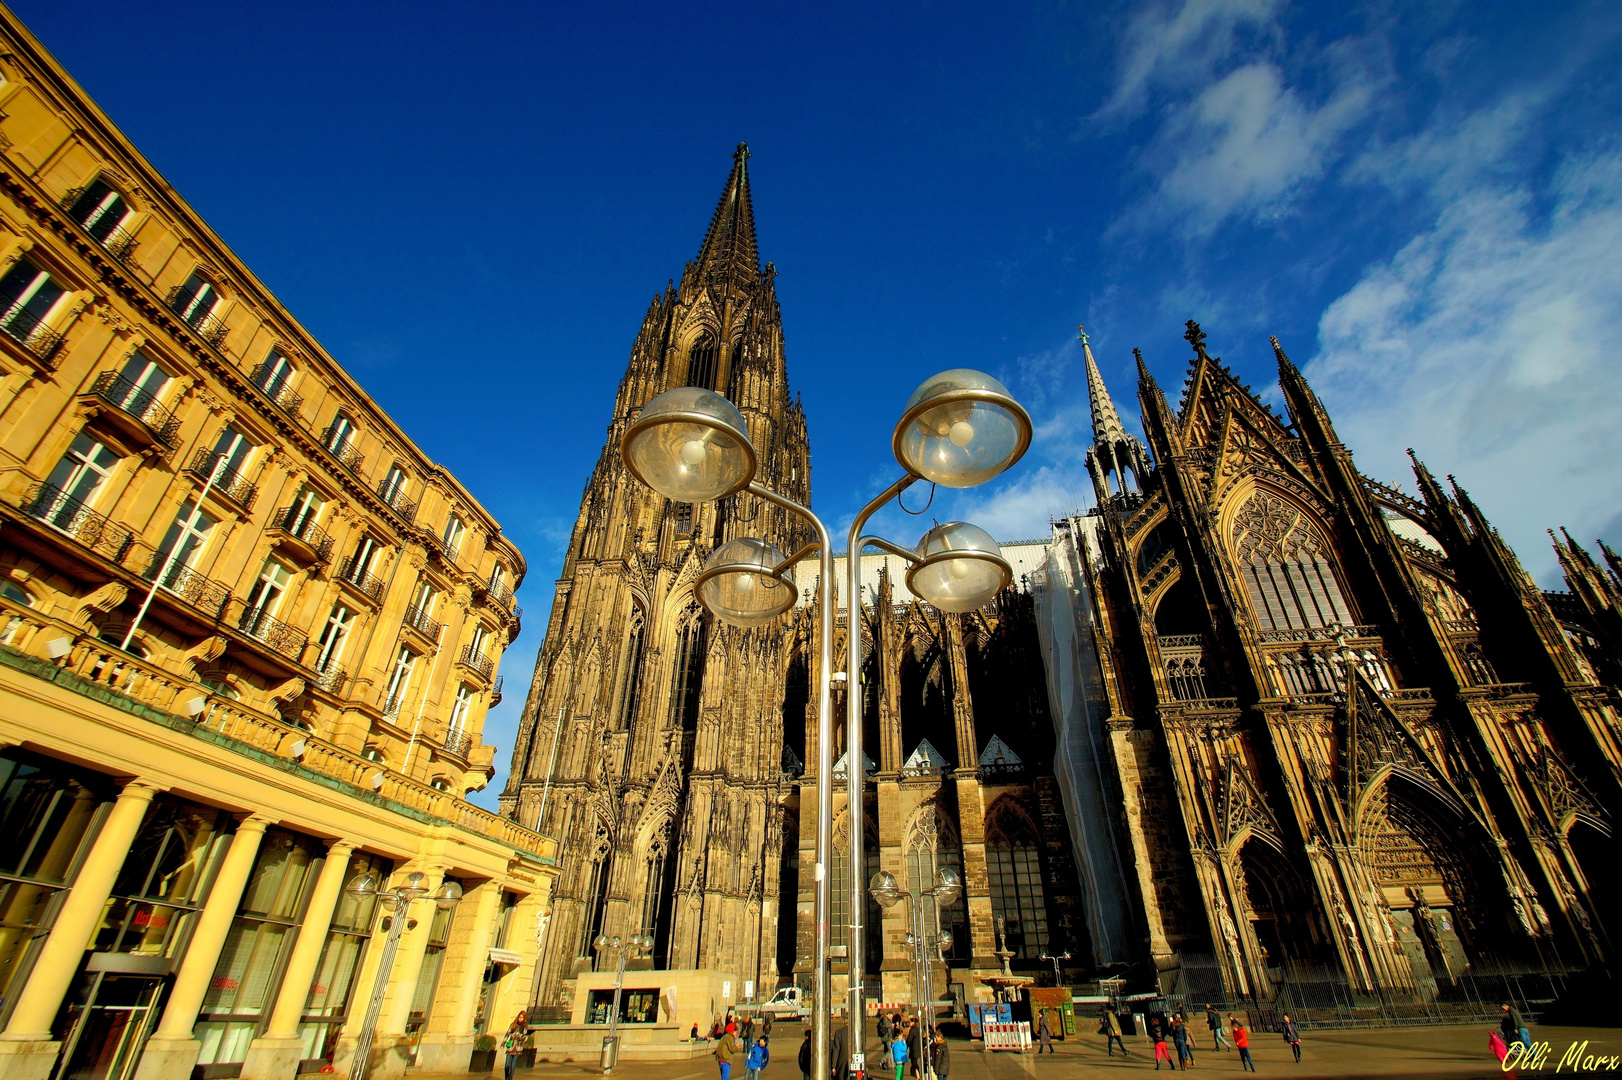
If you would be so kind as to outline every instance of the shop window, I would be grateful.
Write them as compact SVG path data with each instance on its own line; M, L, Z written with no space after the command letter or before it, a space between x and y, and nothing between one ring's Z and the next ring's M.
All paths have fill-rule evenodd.
M364 989L355 985L376 919L377 903L375 896L360 901L344 892L338 901L302 1014L299 1029L301 1052L300 1073L321 1071L321 1065L330 1065L335 1057L338 1039L355 993ZM367 873L386 883L394 868L388 859L362 853L352 854L343 878L347 882Z

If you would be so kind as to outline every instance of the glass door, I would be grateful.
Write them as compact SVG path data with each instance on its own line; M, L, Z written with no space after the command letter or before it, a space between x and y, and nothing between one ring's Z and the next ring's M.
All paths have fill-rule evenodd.
M85 1004L70 1007L69 1033L55 1080L128 1080L134 1075L147 1037L155 1023L164 983L162 978L98 973L91 982Z

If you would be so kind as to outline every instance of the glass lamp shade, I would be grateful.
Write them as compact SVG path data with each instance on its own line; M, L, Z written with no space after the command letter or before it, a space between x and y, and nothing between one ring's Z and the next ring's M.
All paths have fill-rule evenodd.
M593 948L599 951L605 949L608 945L608 940L605 934L599 934L593 941Z
M901 898L896 879L893 874L887 871L878 871L870 880L869 893L872 898L886 908L893 907Z
M458 882L447 880L434 892L434 902L442 910L452 910L459 902L464 891Z
M934 526L916 545L920 560L909 568L905 579L909 590L940 610L950 612L972 611L990 600L1012 580L1012 572L995 540L981 528L965 522L949 522Z
M427 879L425 874L421 872L412 872L407 875L404 883L396 887L395 891L403 899L410 901L428 894Z
M649 401L622 436L621 453L625 465L635 477L665 497L679 502L702 503L725 497L748 486L757 468L757 458L742 414L723 396L702 388L684 387L665 391Z
M955 869L950 867L941 867L938 873L937 884L933 892L937 907L953 907L961 896L962 888L961 877Z
M933 376L918 387L909 400L894 435L893 448L899 463L912 473L946 487L965 488L980 485L1001 473L1018 461L1030 444L1033 426L1027 413L996 378L971 369L953 369Z
M345 893L358 902L363 902L377 894L378 884L375 876L368 873L362 873L352 878L345 888Z
M744 537L725 542L711 554L695 582L695 592L705 608L728 625L747 628L768 623L792 607L796 599L796 591L792 584L773 576L772 572L785 558L774 545L761 539Z

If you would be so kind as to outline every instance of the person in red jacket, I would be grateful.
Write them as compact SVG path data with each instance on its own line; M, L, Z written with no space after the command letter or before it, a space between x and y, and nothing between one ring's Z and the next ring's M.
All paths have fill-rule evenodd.
M1249 1039L1247 1030L1237 1017L1230 1017L1230 1023L1235 1047L1239 1052L1242 1066L1253 1072L1256 1070L1249 1048Z

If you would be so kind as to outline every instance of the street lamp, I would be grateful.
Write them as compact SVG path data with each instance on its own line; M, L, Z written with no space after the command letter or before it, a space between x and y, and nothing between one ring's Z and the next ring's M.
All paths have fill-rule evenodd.
M1044 961L1048 961L1052 963L1054 968L1054 984L1057 988L1060 984L1060 962L1071 959L1071 953L1067 950L1057 955L1051 955L1044 953L1039 954L1039 958Z
M345 887L346 894L360 904L373 899L390 914L390 924L367 1011L357 1042L349 1080L365 1080L369 1067L370 1050L400 938L406 926L408 909L414 901L430 896L425 873L414 871L406 875L402 883L391 889L380 889L378 879L371 873L358 874ZM454 880L445 880L432 894L431 898L437 909L451 911L461 901L463 888Z
M920 1073L928 1076L928 1061L932 1044L930 1037L936 1018L932 995L932 961L930 951L942 952L954 942L950 931L940 930L933 940L927 937L921 898L933 899L937 911L954 906L962 894L961 877L956 869L943 866L938 869L935 887L915 892L901 889L892 873L881 870L869 880L868 895L888 910L904 899L908 901L910 928L905 940L911 951L915 1007L925 1028L920 1036ZM926 998L930 998L927 1013L925 1009Z
M651 935L633 935L628 939L623 939L618 935L599 934L591 945L601 958L616 957L617 963L613 997L609 1017L609 1032L603 1041L600 1057L600 1065L605 1076L611 1074L617 1063L619 1044L617 1025L624 975L627 959L641 956L652 950L654 943Z
M821 581L818 713L817 777L818 791L815 890L814 1071L828 1076L830 855L832 823L832 665L836 616L832 541L826 525L809 509L753 480L759 462L743 415L723 396L697 387L667 389L649 401L621 436L621 458L633 476L672 501L702 503L746 491L809 522L817 539L787 557L766 541L739 537L712 552L694 587L699 601L721 621L742 627L762 625L791 608L796 591L784 574L815 549L819 552ZM859 685L861 637L855 626L860 614L860 553L868 543L915 563L908 576L909 589L944 612L970 611L992 598L1013 576L992 537L965 522L936 526L914 550L860 534L870 516L920 478L953 488L970 488L991 479L1016 462L1030 445L1032 427L1028 414L996 379L976 371L960 368L938 374L919 386L907 403L893 437L893 450L905 474L855 517L847 550L851 626L847 691L848 796L851 806L851 867L863 865L862 803L864 778ZM861 1056L865 1045L865 997L862 883L853 871L850 883L850 1053Z

